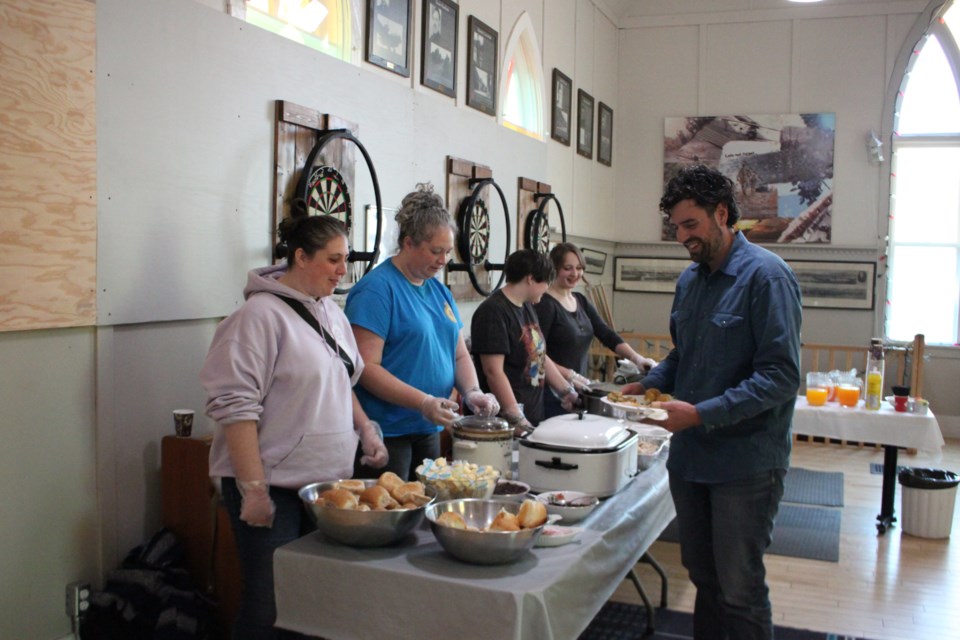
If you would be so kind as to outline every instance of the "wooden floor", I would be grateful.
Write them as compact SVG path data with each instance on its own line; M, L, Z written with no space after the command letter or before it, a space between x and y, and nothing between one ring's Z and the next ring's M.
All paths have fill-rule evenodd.
M875 519L880 507L882 476L870 473L870 462L883 463L883 450L795 442L792 466L823 471L844 471L844 505L842 509L840 559L838 563L766 555L766 563L776 624L877 640L960 639L960 507L954 508L952 539L932 540L907 535L896 525L883 536L877 534ZM669 575L668 609L692 611L695 591L680 563L678 544L658 542L649 550ZM901 452L899 465L947 469L960 473L960 440L949 440L940 460L924 454L908 455ZM637 570L653 603L660 602L660 581L649 565L639 564ZM639 604L641 599L632 585L625 580L611 599ZM896 509L900 512L901 487L897 487Z

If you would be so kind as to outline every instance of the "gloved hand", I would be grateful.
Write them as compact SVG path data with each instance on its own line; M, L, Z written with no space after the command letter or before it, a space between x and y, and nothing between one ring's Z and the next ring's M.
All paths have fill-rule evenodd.
M249 525L255 527L272 527L275 511L275 506L269 494L269 485L265 480L251 481L245 481L237 480L237 487L242 497L240 519Z
M566 393L560 398L561 402L561 406L564 410L569 412L573 411L576 407L579 397L578 393L571 386Z
M421 403L419 409L424 418L434 425L440 425L446 428L452 427L454 421L459 417L456 412L457 404L449 400L428 395Z
M579 373L573 372L571 377L570 377L569 381L574 387L578 392L586 390L590 388L591 381L587 378Z
M360 464L373 468L381 468L386 465L389 459L388 451L383 441L382 431L378 423L374 421L368 421L365 425L358 430L362 450L362 454L360 460Z
M476 415L485 417L497 415L500 410L500 406L495 396L490 393L484 393L477 387L466 392L464 396L464 402L469 409Z
M638 354L630 360L639 368L640 372L644 373L648 372L659 363L652 359L643 356Z

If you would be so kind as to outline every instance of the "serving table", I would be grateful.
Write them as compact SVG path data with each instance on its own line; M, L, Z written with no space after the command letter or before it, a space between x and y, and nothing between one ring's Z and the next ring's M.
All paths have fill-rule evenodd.
M427 522L396 545L380 548L356 548L340 545L315 532L278 549L274 557L277 626L333 640L378 637L421 640L426 637L553 640L577 638L675 515L663 460L641 473L576 526L584 529L578 541L563 546L536 548L516 563L497 566L480 566L463 563L446 554L434 537Z
M802 395L796 399L793 423L793 433L802 435L877 443L884 447L884 463L880 513L876 516L878 533L883 534L896 520L894 506L897 482L898 448L911 448L927 452L940 453L944 445L943 437L933 411L923 415L896 411L885 401L879 410L865 410L862 400L855 408L842 407L837 403L828 403L822 406L812 407Z

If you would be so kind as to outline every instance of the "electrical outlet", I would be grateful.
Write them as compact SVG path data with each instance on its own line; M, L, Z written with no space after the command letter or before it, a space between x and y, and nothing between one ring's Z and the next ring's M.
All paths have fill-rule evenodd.
M91 588L88 583L78 581L67 584L66 589L66 614L72 619L78 619L86 613L90 606Z

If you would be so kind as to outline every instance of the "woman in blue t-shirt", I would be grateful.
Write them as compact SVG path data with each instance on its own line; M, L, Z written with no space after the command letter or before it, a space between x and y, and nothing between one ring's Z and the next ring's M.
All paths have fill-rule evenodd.
M385 469L357 468L358 477L376 477L386 469L404 478L413 478L415 468L425 459L440 456L440 430L451 427L457 416L457 404L449 398L456 387L470 410L479 415L497 415L499 406L494 396L480 391L475 369L462 334L462 322L450 290L435 277L446 265L453 249L456 227L441 198L429 184L421 184L404 198L395 219L399 228L397 253L362 278L349 292L345 309L365 365L356 393L366 414L380 424L391 460Z

